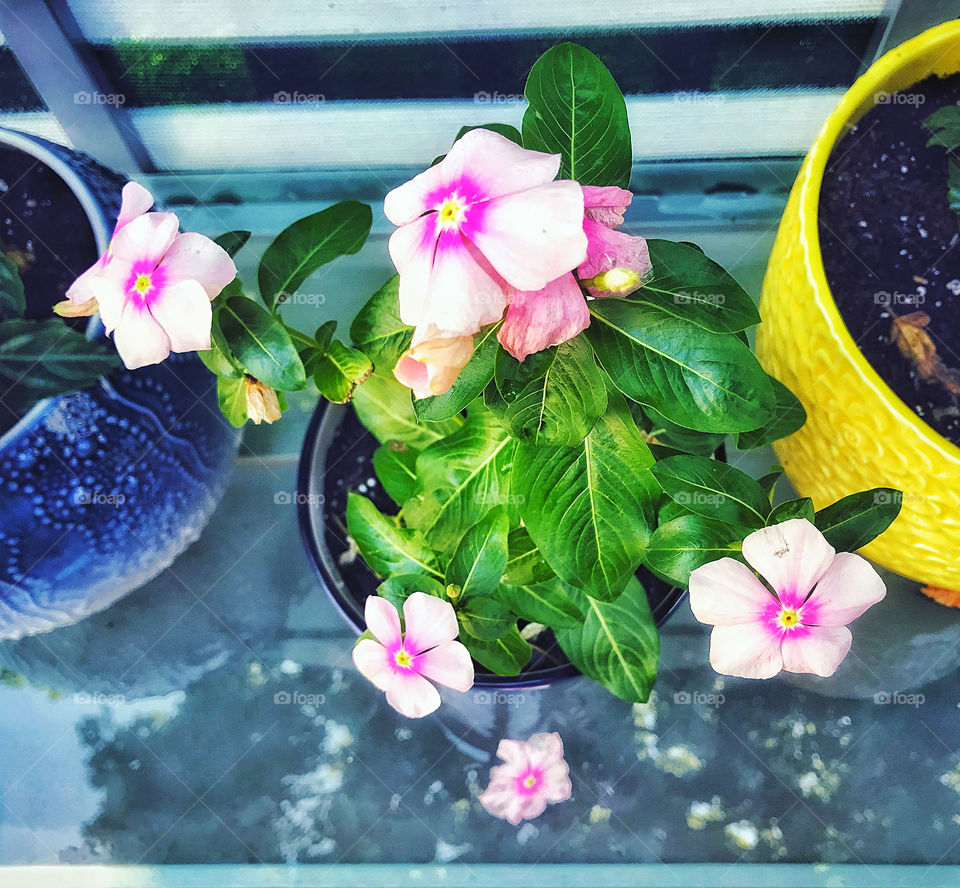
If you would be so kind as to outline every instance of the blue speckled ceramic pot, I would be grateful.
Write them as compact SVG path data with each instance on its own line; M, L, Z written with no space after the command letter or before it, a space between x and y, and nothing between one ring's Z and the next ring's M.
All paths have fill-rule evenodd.
M200 533L223 492L239 441L239 434L223 420L217 405L215 379L194 354L172 356L161 364L130 372L121 368L90 389L39 403L0 439L0 638L17 638L76 621L113 603L165 569ZM83 155L30 136L0 130L0 143L27 152L70 186L87 218L63 218L62 225L91 227L99 253L106 248L125 180ZM68 257L85 268L97 257ZM103 335L101 325L93 323L87 335Z

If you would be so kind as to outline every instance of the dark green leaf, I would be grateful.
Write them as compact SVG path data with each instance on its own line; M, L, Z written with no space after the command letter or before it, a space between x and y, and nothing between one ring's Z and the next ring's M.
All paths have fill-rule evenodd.
M338 340L333 338L329 343L324 355L314 363L314 380L320 392L327 400L337 403L345 403L353 397L356 387L365 381L373 372L373 364L363 352L348 347Z
M475 524L467 529L457 545L446 571L446 584L460 587L460 596L464 603L475 597L492 595L501 582L507 561L507 541L509 530L509 523L506 511L496 506ZM501 633L497 632L491 636L478 635L478 637L498 637Z
M632 702L647 702L656 679L659 654L659 636L650 610L645 591L636 578L631 578L622 594L613 602L600 602L586 595L585 619L580 625L557 632L557 640L571 662L586 676L600 683L616 696Z
M348 496L347 517L348 530L366 563L378 576L386 578L394 575L418 573L429 574L441 579L442 575L438 569L436 556L419 532L411 529L399 527L396 522L381 514L372 502L359 494L351 491Z
M520 634L515 624L509 631L499 638L491 641L485 641L469 636L460 638L475 660L492 672L501 675L515 675L521 672L530 660L531 646Z
M760 428L739 433L736 440L737 446L740 450L748 450L763 446L793 433L803 426L806 420L806 414L802 405L789 389L773 377L769 377L775 396L774 414L770 421Z
M647 407L642 410L647 418L649 427L647 431L656 439L660 446L665 446L675 450L703 456L712 456L724 442L726 436L721 433L708 433L695 431L673 423L652 407Z
M770 472L759 478L757 482L767 495L768 499L772 500L773 492L777 483L783 475L783 468L779 466L774 466Z
M902 494L899 490L888 488L876 488L847 496L816 512L815 525L837 551L852 552L863 547L885 531L901 512Z
M400 441L415 449L420 450L440 440L463 425L463 419L458 416L442 422L418 422L414 410L410 391L391 376L374 373L355 391L352 403L362 423L382 444L391 441Z
M526 443L519 444L512 478L520 514L529 533L550 567L567 583L599 599L609 600L618 596L640 562L652 529L660 490L649 468L654 462L621 397L612 394L610 407L583 441L572 447L547 447Z
M679 517L659 526L653 534L646 551L646 564L654 572L683 588L687 588L691 571L704 564L726 557L739 558L739 548L731 548L731 543L739 531L719 522L696 514Z
M770 510L770 504L762 488L747 474L723 462L693 455L681 455L659 461L652 468L652 472L666 493L676 502L688 510L722 522L753 529L762 527Z
M253 300L239 295L234 295L223 302L214 314L214 324L218 327L230 351L250 374L273 388L283 391L293 391L305 388L306 378L303 365L288 331L278 319Z
M487 597L476 597L464 603L462 608L458 610L457 615L462 638L464 634L474 638L486 641L493 641L501 637L511 629L516 627L516 616L500 601Z
M506 416L514 436L521 440L543 445L575 445L583 440L607 406L607 390L590 345L580 336L562 344L531 355L521 363L502 350L496 355L496 386L507 403Z
M224 377L232 379L241 379L244 374L242 369L236 365L234 361L223 352L217 341L212 337L211 350L200 351L198 355L207 368L218 377Z
M628 187L632 164L631 139L626 107L621 91L607 69L593 53L573 43L564 43L547 50L535 63L527 79L525 94L529 104L522 121L523 146L528 149L562 155L559 179L574 179L585 185Z
M241 230L233 230L224 233L214 239L214 242L227 252L230 257L234 257L247 242L251 235L251 231Z
M508 558L504 574L504 581L513 585L522 586L548 581L556 575L543 558L525 527L518 527L510 532L508 540Z
M377 594L391 603L397 610L402 612L402 606L408 596L415 592L420 592L445 599L444 588L435 577L424 574L400 574L389 578L379 585Z
M553 629L565 629L575 627L584 619L584 615L574 600L567 592L562 582L555 578L552 582L526 585L501 585L496 596L516 614L523 619L548 626Z
M248 417L246 390L246 381L242 378L233 378L226 376L218 376L217 383L217 396L220 409L224 417L234 426L238 428L244 425Z
M415 467L418 451L399 441L391 441L377 448L373 455L374 470L384 489L398 505L402 505L413 495L416 484Z
M686 319L704 329L720 333L734 333L759 323L760 315L753 301L732 276L718 264L704 255L702 251L688 244L650 238L647 242L653 267L652 276L641 289L630 295L632 300L648 302L675 316Z
M0 252L0 321L22 317L26 309L24 289L16 264L4 254Z
M350 334L355 346L369 356L377 368L384 373L391 372L404 352L409 348L412 338L413 328L403 323L399 314L399 275L394 275L373 294L356 316L350 328Z
M484 389L493 377L499 347L497 339L497 335L500 325L496 324L479 333L475 338L474 352L470 360L463 368L450 389L442 395L416 400L414 405L417 416L422 420L440 421L455 416L467 407Z
M949 151L953 151L960 147L960 106L952 104L940 108L923 120L923 125L931 131L932 134L926 145L942 147Z
M734 336L707 331L651 306L618 299L602 299L591 302L592 321L587 333L600 361L620 391L634 400L652 407L677 424L707 432L734 432L755 428L769 420L774 406L774 394L768 378L749 349Z
M263 254L258 271L258 280L261 294L267 306L273 308L285 297L293 295L306 279L320 267L339 256L358 252L365 241L371 227L372 215L370 207L355 201L345 201L296 221L281 232Z
M792 519L803 519L813 523L815 519L815 512L812 500L807 497L783 502L774 507L767 518L766 525L771 526Z

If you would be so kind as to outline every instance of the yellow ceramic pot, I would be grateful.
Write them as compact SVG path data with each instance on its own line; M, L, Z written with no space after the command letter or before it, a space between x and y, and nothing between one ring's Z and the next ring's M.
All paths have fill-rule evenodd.
M811 497L818 509L852 492L877 487L892 487L903 491L903 509L893 526L863 550L873 561L911 578L943 589L960 590L960 449L927 425L894 393L862 355L841 318L824 274L818 234L818 205L823 173L834 144L874 105L879 95L906 89L932 74L944 76L960 72L960 19L935 27L882 56L849 90L824 125L803 164L788 201L764 278L756 352L767 370L800 397L809 417L802 430L774 445L788 478L801 495Z

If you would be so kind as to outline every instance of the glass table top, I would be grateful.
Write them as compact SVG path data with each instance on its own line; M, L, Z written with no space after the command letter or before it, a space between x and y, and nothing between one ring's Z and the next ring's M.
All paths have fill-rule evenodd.
M380 884L475 885L960 885L960 686L956 678L960 615L922 597L914 584L888 574L888 599L855 623L853 650L832 680L788 676L763 682L719 678L707 664L708 633L684 603L662 630L662 663L654 697L645 706L624 703L583 678L522 692L449 694L436 717L404 720L351 665L352 634L316 579L301 545L293 496L300 443L315 401L303 394L275 427L249 429L226 494L201 538L159 577L102 613L53 632L0 646L0 885L142 886ZM478 803L500 737L524 738L538 731L559 731L571 770L574 797L517 828L490 817ZM776 211L732 226L701 224L685 235L731 269L755 295L775 230ZM320 285L326 292L352 294L329 306L327 314L346 320L388 271L381 233L373 238L367 263L330 272ZM771 451L730 457L733 463L759 474L775 460ZM651 222L649 233L684 238L684 227L661 219Z

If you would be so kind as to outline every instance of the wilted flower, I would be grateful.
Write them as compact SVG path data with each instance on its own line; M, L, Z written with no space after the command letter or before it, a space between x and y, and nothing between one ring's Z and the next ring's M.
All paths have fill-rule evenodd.
M248 375L245 378L245 385L247 412L247 417L256 424L264 422L269 424L281 418L281 411L277 394L275 389Z

